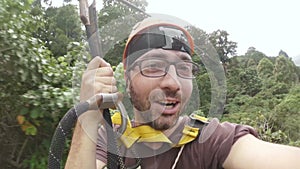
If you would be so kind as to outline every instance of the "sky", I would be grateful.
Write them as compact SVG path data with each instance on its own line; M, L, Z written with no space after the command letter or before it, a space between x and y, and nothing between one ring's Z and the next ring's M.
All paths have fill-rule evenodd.
M184 20L208 33L210 33L218 29L227 31L229 34L229 40L236 42L238 46L237 51L237 55L243 55L249 47L255 47L258 51L262 52L268 56L277 56L280 50L284 51L300 66L300 0L145 0L149 3L146 12L150 13L165 14L174 16ZM54 5L63 0L53 0ZM100 4L103 2L99 0L95 3Z
M148 4L147 12L152 13L162 13L178 17L188 22L209 33L219 29L227 31L229 34L229 39L238 43L238 48L237 53L243 55L249 47L253 47L269 56L277 56L280 50L285 51L295 61L300 59L300 1L296 0L184 0L180 1L168 0L147 0Z

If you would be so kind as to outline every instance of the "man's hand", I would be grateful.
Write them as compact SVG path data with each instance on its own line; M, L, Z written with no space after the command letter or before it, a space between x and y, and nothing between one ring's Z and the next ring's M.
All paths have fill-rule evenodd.
M113 71L109 63L106 62L106 61L99 57L94 57L96 58L92 59L90 63L88 64L87 69L84 73L82 79L80 94L80 101L85 101L87 100L96 94L101 93L113 93L117 92L116 81L113 75Z
M102 110L91 110L82 114L79 118L76 125L73 136L72 141L71 147L65 168L71 168L69 169L80 168L96 168L96 145L98 136L98 132L97 132L99 124L103 121ZM105 62L101 57L96 57L88 64L87 69L84 73L82 79L80 95L80 101L85 101L89 99L95 95L101 93L113 93L117 92L116 81L113 75L113 71L109 63ZM101 168L105 165L97 159L97 165Z
M113 75L113 71L109 63L105 62L102 58L98 57L93 58L87 66L87 68L82 77L82 80L80 94L80 102L85 101L89 99L95 95L101 93L113 93L117 92L116 81ZM97 127L99 123L103 124L102 110L98 109L99 110L90 110L86 112L79 116L78 123L80 123L81 127L90 138L92 140L96 143L97 137Z

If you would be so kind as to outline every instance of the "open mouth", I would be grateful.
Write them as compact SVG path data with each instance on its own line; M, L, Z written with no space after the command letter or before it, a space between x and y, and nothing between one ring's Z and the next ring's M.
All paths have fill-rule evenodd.
M180 103L181 102L177 101L173 100L175 101L160 101L156 103L161 106L162 110L162 115L173 115L177 113L179 111Z
M165 109L170 109L175 107L178 103L179 102L159 102L157 103L165 107Z

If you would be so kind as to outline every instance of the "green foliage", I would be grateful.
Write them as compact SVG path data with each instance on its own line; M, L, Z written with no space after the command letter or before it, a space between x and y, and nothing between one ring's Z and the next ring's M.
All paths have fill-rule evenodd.
M275 108L275 121L277 128L283 130L288 136L292 141L297 141L300 137L300 133L294 131L299 131L300 129L299 120L300 122L300 107L299 103L300 97L300 85L296 85L298 86L293 87L288 94Z
M261 79L258 78L257 74L256 69L254 69L250 67L251 68L246 69L245 71L241 71L239 75L240 79L241 87L242 90L241 91L242 94L246 94L252 96L256 95L261 89L262 84L261 83Z
M103 7L99 13L99 19L98 17L100 27L109 23L113 20L123 17L127 15L137 14L140 15L138 11L129 7L118 1L114 0L104 0L103 3ZM145 9L148 4L145 0L131 0L127 1L133 4L140 9L145 11Z
M28 104L22 101L22 95L28 91L36 88L43 77L41 72L42 62L44 61L43 56L50 55L50 52L45 48L40 40L32 36L33 32L37 32L37 28L39 28L41 17L39 16L32 16L30 13L30 9L31 5L29 1L16 1L0 0L0 55L1 59L0 76L0 91L7 91L0 94L1 102L0 110L1 118L1 125L0 129L2 134L0 139L1 151L0 155L1 162L1 166L7 168L18 168L25 167L23 159L29 157L32 152L29 147L32 143L32 135L37 135L37 126L29 119L24 117L21 113L28 109ZM33 111L28 115L34 118L38 115L36 111ZM10 151L15 149L20 151Z
M260 60L258 65L257 66L257 70L259 78L263 80L269 79L271 76L272 78L274 66L272 62L269 59L265 58L264 58Z
M38 151L33 152L33 156L28 159L30 163L27 165L35 165L35 168L43 168L47 167L39 165L47 159L43 154L48 154L49 142L58 123L64 114L71 107L78 101L78 97L79 95L76 77L81 77L82 72L84 69L81 65L85 64L83 61L87 55L85 48L82 44L76 43L78 44L70 44L69 49L70 53L58 58L44 56L44 61L42 67L43 80L39 82L38 88L32 90L28 90L22 97L23 102L27 104L26 110L23 110L21 115L30 121L37 129L34 142L43 142L48 145L43 147L37 146ZM73 76L73 84L70 80ZM71 62L73 66L70 65L70 60ZM75 70L80 68L80 71Z
M229 56L230 55L234 56L236 52L237 44L238 43L229 40L228 38L229 34L226 31L222 30L218 30L216 31L215 31L210 34L209 35L209 39L210 41L213 45L217 51L218 54L220 58L220 60L223 64L224 63L228 62Z
M123 51L125 47L126 41L130 32L132 28L137 22L142 20L145 16L145 15L115 0L104 0L103 3L103 7L100 11L98 15L99 30L100 32L102 48L105 60L109 62L113 66L118 65L122 60ZM144 10L148 3L144 0L132 0L131 2L139 8Z
M200 110L204 112L205 116L207 116L210 108L211 94L211 88L210 79L208 73L206 73L198 75L196 79L198 88L199 89L200 105Z
M82 34L76 7L67 5L60 8L52 8L44 9L39 6L37 1L33 5L31 0L0 0L0 91L0 117L0 161L1 167L9 169L14 168L25 168L38 169L47 167L47 159L50 141L57 124L66 111L78 101L79 91L82 71L84 71L87 62L91 59L82 40ZM237 56L230 58L227 64L227 100L223 120L250 125L256 128L260 136L264 140L279 143L300 146L299 104L300 100L300 89L299 84L300 68L295 66L289 58L281 56L270 58L252 48L243 56ZM130 27L145 16L119 4L118 2L111 0L104 1L106 8L99 13L101 20L101 32L106 54L105 58L113 65L119 91L126 94L123 65L120 63L123 50ZM200 51L201 56L192 58L201 65L201 72L196 79L195 84L200 90L192 93L200 96L200 108L194 112L203 116L208 114L211 103L211 93L219 91L211 86L215 81L209 71L205 69L205 59L214 59L202 56ZM206 44L208 35L203 31L193 27L189 27L197 45ZM133 1L140 7L146 8L146 1ZM224 47L222 55L227 56L229 49ZM227 34L221 35L221 42L225 43ZM198 51L212 47L206 46ZM66 141L66 146L69 146L70 140ZM119 22L125 16L126 20ZM234 42L231 50L235 49ZM130 103L129 99L124 101ZM193 103L199 101L195 99Z
M46 168L48 151L50 142L53 132L62 116L73 104L73 94L72 81L70 81L76 68L77 63L82 61L82 57L87 55L86 51L82 44L78 43L71 43L67 49L70 52L60 57L55 58L45 45L45 43L37 37L43 37L37 33L44 27L45 21L42 16L43 12L39 12L32 14L30 1L19 0L13 1L1 0L0 7L0 24L0 55L1 59L0 76L0 91L7 91L0 94L1 102L0 115L1 113L0 130L1 130L0 141L1 148L0 159L1 166L5 168ZM80 68L81 72L84 69Z
M69 43L74 42L81 42L83 39L83 31L81 27L81 22L78 16L78 8L73 5L66 5L58 8L56 7L50 7L46 9L44 17L45 21L43 28L39 29L39 38L43 40L46 44L46 45L51 51L55 57L64 56L68 51L67 47Z
M257 63L262 59L268 57L263 53L261 52L256 50L254 47L250 47L250 49L249 47L246 53L245 52L245 57L249 58L249 59L251 58L252 59Z
M250 59L250 60L243 57L234 57L230 59L227 69L227 91L229 98L234 97L240 95L246 95L253 96L260 92L262 87L262 81L258 76L256 69L256 65L254 61ZM248 64L245 64L245 61L248 61Z
M227 102L224 115L222 120L245 124L253 126L258 131L260 138L266 141L283 144L298 146L300 137L297 132L300 126L298 122L299 120L299 113L300 107L296 104L300 102L299 95L299 83L297 79L293 79L293 71L298 69L288 58L279 56L274 59L263 55L255 50L251 51L248 50L246 56L234 57L229 61L227 77L228 89ZM286 80L278 81L278 80L284 68L285 66L285 75L280 77Z
M295 68L295 72L297 75L298 76L297 81L299 84L300 76L300 66L296 67Z
M122 58L124 49L126 44L125 40L122 41L118 42L117 43L113 45L114 46L110 48L105 55L105 57L104 57L106 61L110 63L111 65L115 66L122 62Z
M126 92L126 86L125 77L124 79L125 74L124 70L123 63L119 63L116 67L112 67L115 68L114 71L114 76L117 81L117 87L119 92L124 93Z
M240 124L247 125L251 126L251 127L255 128L260 138L261 139L265 141L271 142L273 143L286 144L290 141L289 140L287 136L284 132L280 130L274 131L273 129L272 122L272 118L267 114L260 112L253 112L251 113L241 112L239 113L235 113L230 115L226 114L222 120L223 121L228 121Z
M293 62L289 59L283 56L278 56L276 59L274 70L274 74L276 82L281 82L285 83L289 85L292 85L299 80L296 74L297 74L295 71L295 66Z
M198 51L197 50L206 44L208 40L208 36L209 37L206 32L196 27L192 26L188 26L187 29L188 31L194 39L193 38L196 50L196 52L199 52L198 54L200 54L200 52Z

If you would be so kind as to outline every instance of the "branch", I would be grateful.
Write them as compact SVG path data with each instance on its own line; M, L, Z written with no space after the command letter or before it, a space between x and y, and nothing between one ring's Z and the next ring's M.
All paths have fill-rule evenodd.
M27 136L22 146L18 155L17 160L16 162L19 163L21 156L22 155L28 141L28 137Z
M87 0L81 0L79 1L80 9L80 18L83 24L86 25L90 25L89 12L88 8L88 4Z
M0 53L1 52L7 51L13 49L13 47L7 47L9 48L0 49Z
M6 160L9 164L16 168L21 168L22 164L17 163L17 162L10 159L8 160Z

